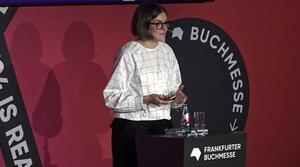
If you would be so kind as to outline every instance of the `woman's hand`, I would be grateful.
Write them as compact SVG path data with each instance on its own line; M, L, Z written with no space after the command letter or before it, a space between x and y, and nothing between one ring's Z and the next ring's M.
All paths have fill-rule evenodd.
M143 99L143 103L148 104L153 104L159 106L170 104L170 101L168 100L166 100L166 96L154 94L152 94L150 95L144 96Z
M183 91L184 85L181 85L177 91L176 94L175 103L178 105L183 105L188 99L188 98L184 93Z

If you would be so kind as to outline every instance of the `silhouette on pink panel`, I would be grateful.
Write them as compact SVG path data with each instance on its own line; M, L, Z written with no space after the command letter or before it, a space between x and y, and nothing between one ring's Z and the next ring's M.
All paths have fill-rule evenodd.
M60 133L49 142L50 155L56 155L51 158L57 166L68 167L96 166L111 167L111 159L107 159L103 157L103 150L99 141L99 135L109 132L109 124L111 121L111 114L105 107L102 95L102 89L103 91L107 79L101 67L92 61L95 55L95 41L92 31L86 23L80 21L76 21L69 25L65 33L62 46L62 53L65 59L65 61L53 67L53 71L58 81L61 92L62 115L63 125Z
M41 159L45 167L54 167L50 165L47 165L46 161L47 157L50 157L49 152L46 148L49 137L52 137L58 134L61 124L60 107L61 109L59 87L55 77L48 66L42 63L40 60L43 56L41 38L38 29L33 23L27 22L23 22L17 26L14 32L9 50L11 56L18 82L30 122L34 130L34 136ZM41 108L41 101L44 101L44 103ZM51 92L49 95L49 93L45 95L45 92ZM46 86L48 90L44 90ZM50 82L51 86L48 86Z

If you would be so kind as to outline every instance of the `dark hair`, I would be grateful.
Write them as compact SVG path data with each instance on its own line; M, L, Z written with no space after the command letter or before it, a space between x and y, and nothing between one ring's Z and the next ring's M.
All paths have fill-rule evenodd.
M139 37L142 39L152 39L153 37L149 31L149 29L150 21L157 17L159 14L164 13L168 14L167 13L166 9L158 4L154 3L142 3L142 4L138 6L134 13L131 26L131 30L133 34L134 35Z

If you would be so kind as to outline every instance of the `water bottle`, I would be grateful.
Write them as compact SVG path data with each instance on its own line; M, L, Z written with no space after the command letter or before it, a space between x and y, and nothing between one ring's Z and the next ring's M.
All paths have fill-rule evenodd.
M191 134L191 126L190 117L187 104L184 104L182 107L182 113L181 126L182 132L185 137L189 137Z

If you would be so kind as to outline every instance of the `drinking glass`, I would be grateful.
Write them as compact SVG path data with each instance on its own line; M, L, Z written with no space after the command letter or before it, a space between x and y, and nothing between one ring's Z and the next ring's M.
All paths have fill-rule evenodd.
M202 134L202 132L206 129L205 126L205 112L201 112L198 111L194 112L194 128L197 134Z

